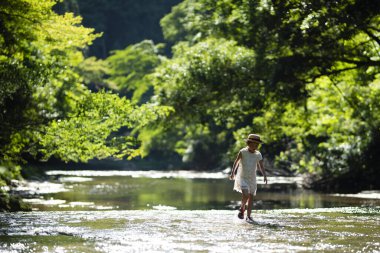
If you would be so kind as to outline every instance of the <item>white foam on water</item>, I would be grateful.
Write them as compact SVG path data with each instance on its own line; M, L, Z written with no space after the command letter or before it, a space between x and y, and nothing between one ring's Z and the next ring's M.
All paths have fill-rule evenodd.
M354 194L331 194L332 196L345 197L359 198L370 199L380 199L380 191L364 191Z
M94 202L69 202L69 205L72 206L93 206L94 204Z
M75 177L61 177L60 176L59 181L63 183L68 182L76 183L77 182L86 182L93 181L93 179L89 177L77 177L73 176Z
M153 206L151 207L155 210L176 210L177 208L175 207L163 205L155 205L157 206Z
M126 176L134 178L174 178L197 179L227 179L229 175L224 172L210 172L190 171L184 170L162 171L153 170L145 171L140 170L136 171L124 170L79 170L75 171L59 170L52 170L46 172L47 175L56 176L86 177L103 177L122 176ZM268 177L268 184L293 184L291 183L302 184L302 177ZM258 175L257 180L259 184L263 184L263 177L259 176Z
M46 181L41 182L39 181L24 181L23 184L14 189L17 191L22 192L24 191L33 194L47 194L61 192L65 192L69 190L65 188L63 184L57 183L53 183Z
M361 214L359 213L368 214L376 214L380 215L380 206L376 206L374 207L343 207L321 208L306 208L282 209L278 209L265 211L265 212L272 213L287 213L302 214L321 213L345 213L349 214L354 213Z
M55 205L61 205L66 203L66 200L54 199L39 199L33 198L35 199L23 199L24 202L31 204L46 205L50 206Z
M148 178L181 178L196 179L194 178L203 179L222 179L228 177L224 173L220 172L209 172L187 171L182 170L176 171L158 171L154 170L144 171L137 171L115 170L106 170L102 171L94 170L82 170L74 171L56 170L46 171L46 175L63 175L67 176L88 177L100 177L123 176L127 176L135 178L147 177Z

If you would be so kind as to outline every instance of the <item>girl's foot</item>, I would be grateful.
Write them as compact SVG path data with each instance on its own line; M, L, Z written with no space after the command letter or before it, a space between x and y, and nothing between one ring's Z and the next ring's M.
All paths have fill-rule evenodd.
M246 219L247 222L254 222L254 221L251 216L247 216Z
M240 210L238 214L238 218L241 219L245 218L244 217L244 211L242 210Z

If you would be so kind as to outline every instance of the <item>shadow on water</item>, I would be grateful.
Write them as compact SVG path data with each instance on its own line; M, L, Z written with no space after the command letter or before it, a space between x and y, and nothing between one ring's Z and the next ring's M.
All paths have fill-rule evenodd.
M255 228L259 227L257 226L264 227L271 229L275 229L284 228L285 226L279 224L266 222L258 221L252 220L254 221L247 221L245 222L251 225Z

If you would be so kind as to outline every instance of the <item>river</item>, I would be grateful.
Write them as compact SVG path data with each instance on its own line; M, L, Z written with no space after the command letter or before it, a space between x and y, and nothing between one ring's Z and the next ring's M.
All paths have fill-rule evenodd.
M186 171L101 171L97 170L69 171L52 170L46 172L50 179L45 182L30 182L23 188L19 187L18 191L25 191L27 200L33 207L33 212L0 213L0 252L380 252L380 191L370 191L357 194L322 194L300 188L300 178L269 177L269 185L262 185L262 178L258 177L259 187L254 204L253 223L238 219L236 210L240 201L240 194L232 191L233 181L228 180L224 173L206 173Z

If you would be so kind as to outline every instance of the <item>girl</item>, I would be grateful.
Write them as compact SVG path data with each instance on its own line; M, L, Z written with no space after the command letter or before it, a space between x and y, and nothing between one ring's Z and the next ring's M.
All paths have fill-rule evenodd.
M264 166L263 167L262 155L257 149L262 142L259 135L255 134L250 134L246 140L247 147L240 150L237 157L234 162L231 173L230 178L231 180L235 179L234 188L238 192L242 193L242 197L241 206L238 215L240 219L244 218L245 207L248 200L247 216L246 221L253 222L251 215L253 201L253 196L256 195L257 186L256 179L256 171L258 166L263 175L265 184L267 184L267 179ZM238 170L239 166L241 168Z

